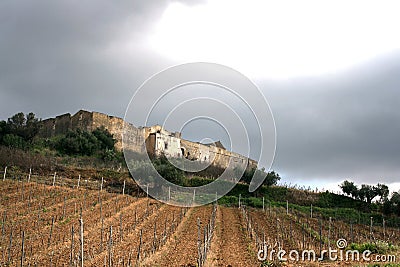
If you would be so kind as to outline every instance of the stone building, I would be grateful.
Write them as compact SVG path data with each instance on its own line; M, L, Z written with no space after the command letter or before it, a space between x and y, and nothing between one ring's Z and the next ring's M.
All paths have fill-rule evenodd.
M73 115L68 113L49 119L43 120L39 134L40 137L47 138L66 133L70 130L74 130L79 129L90 132L102 126L109 131L117 141L115 145L117 150L122 150L122 138L124 138L126 148L135 152L142 153L148 152L150 154L157 156L163 154L168 157L173 157L178 158L183 157L195 161L199 161L209 163L219 167L226 168L231 160L235 163L242 164L248 161L247 168L257 168L257 162L239 154L225 149L219 141L211 144L204 144L187 140L181 138L181 133L177 132L169 132L159 125L148 127L136 127L120 118L97 112L92 112L81 110Z

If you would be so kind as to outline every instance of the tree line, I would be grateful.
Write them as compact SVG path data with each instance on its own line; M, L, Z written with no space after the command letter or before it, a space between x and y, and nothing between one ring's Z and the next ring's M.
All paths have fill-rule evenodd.
M389 197L389 189L387 185L380 183L376 185L372 186L373 185L362 184L361 187L358 186L353 182L346 180L339 186L345 194L357 200L364 201L370 205L375 198L379 197L378 205L379 203L382 208L382 212L386 214L395 214L400 216L400 192L393 192Z
M81 156L91 156L98 155L105 159L114 159L116 152L114 148L116 141L111 133L103 127L98 128L91 132L78 129L70 131L63 135L56 136L51 138L39 138L38 135L41 125L41 119L37 118L35 114L31 112L25 115L24 113L20 112L5 120L0 121L0 145L18 149L29 150L34 148L40 150L46 148L56 150L60 155Z

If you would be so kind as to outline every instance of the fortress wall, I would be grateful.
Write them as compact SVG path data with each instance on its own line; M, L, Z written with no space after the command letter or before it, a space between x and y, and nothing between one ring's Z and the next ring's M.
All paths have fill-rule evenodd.
M167 135L159 133L155 133L155 147L154 151L156 151L159 157L162 153L163 154L168 157L181 157L181 154L180 139L175 137L176 136Z
M41 121L42 126L39 133L40 137L51 137L57 135L64 134L71 130L81 129L87 131L92 131L99 127L103 127L111 133L117 141L115 145L117 150L122 150L122 134L124 133L126 148L135 152L144 153L146 148L142 145L146 143L147 149L156 153L162 152L171 157L178 157L182 156L192 160L197 160L205 162L213 161L213 165L225 168L229 165L229 162L232 158L233 164L240 164L246 161L247 158L237 153L231 152L218 146L201 144L196 142L192 142L181 138L180 132L170 133L159 125L137 128L129 123L125 123L121 118L110 116L97 112L90 112L81 110L72 116L69 113ZM247 169L249 169L257 167L257 161L249 159Z
M189 141L184 139L181 139L181 147L183 150L183 156L190 160L199 160L203 158L203 156L201 152L209 149L206 146L198 143Z
M258 167L258 161L251 159L249 159L248 164L248 168L247 168L248 170L255 169Z
M109 116L105 114L97 112L92 112L93 120L92 126L92 130L94 130L97 128L103 127L109 131L117 141L115 145L115 146L118 150L122 150L122 135L124 127L124 123L123 119L117 117Z
M67 133L71 128L71 115L68 113L56 117L55 122L55 131L54 135L58 135Z
M47 138L51 137L55 135L55 118L49 118L51 119L47 119L40 122L41 123L41 127L38 134L40 137Z
M125 123L123 128L124 140L126 147L126 149L132 150L132 151L140 153L144 153L145 152L145 148L143 144L144 144L146 140L145 137L145 132L144 128L137 128L133 126L133 125L129 123ZM116 144L116 148L120 150L122 150L122 139L121 142ZM122 132L118 135L122 137ZM121 147L119 147L119 144L121 144Z
M75 130L76 129L80 129L84 131L90 131L88 132L95 130L92 128L93 120L93 114L90 112L82 110L79 111L71 117L71 129Z
M220 167L225 169L226 168L229 166L230 155L230 151L214 146L211 146L209 147L212 155L214 155L214 164Z

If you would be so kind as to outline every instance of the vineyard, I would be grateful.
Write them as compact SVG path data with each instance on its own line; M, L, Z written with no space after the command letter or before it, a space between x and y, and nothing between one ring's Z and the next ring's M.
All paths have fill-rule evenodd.
M60 181L53 177L48 177L47 182L30 180L30 174L28 179L8 179L0 180L0 205L1 219L0 266L261 266L280 266L280 262L267 260L261 263L257 257L259 249L266 246L271 250L313 249L318 256L327 247L336 247L336 240L345 239L350 244L387 244L387 250L377 250L376 254L381 252L397 254L397 247L400 243L400 229L386 226L385 221L368 225L346 222L332 218L325 218L319 214L307 214L282 207L265 207L258 209L247 207L241 203L231 208L214 203L206 206L186 208L163 204L145 196L127 194L123 186L118 194L107 192L100 181L85 182L79 178ZM335 266L335 263L325 260L321 263L306 262L306 266L320 265Z

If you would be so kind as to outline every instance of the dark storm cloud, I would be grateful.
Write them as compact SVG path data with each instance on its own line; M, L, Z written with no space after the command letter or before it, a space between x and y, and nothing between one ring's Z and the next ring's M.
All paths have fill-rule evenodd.
M81 108L122 116L133 92L148 77L172 64L153 51L145 40L168 5L167 1L101 1L0 1L0 119L5 119L15 113L32 111L44 118L68 112L74 113ZM289 179L303 180L336 181L347 178L352 178L359 182L395 182L400 180L400 113L398 108L400 104L400 52L372 60L367 64L356 66L340 73L280 81L257 81L259 86L267 96L276 120L278 144L275 163L273 167ZM188 138L200 139L193 130L188 131ZM189 1L190 6L203 1Z
M316 78L295 79L284 82L263 84L262 88L269 98L276 120L278 141L277 152L274 167L285 172L289 177L300 179L304 181L322 178L330 178L336 180L349 178L361 182L372 183L383 182L392 183L400 180L400 114L399 110L400 102L400 94L399 90L400 82L400 54L399 53L373 60L363 66L357 66L348 71Z
M156 58L142 43L153 22L159 18L166 6L166 1L19 1L1 1L0 6L0 74L1 102L0 114L3 119L18 111L33 111L44 117L69 111L74 112L81 108L96 109L122 115L127 101L127 93L135 88L148 76L167 65L160 58ZM124 45L129 41L129 46Z

